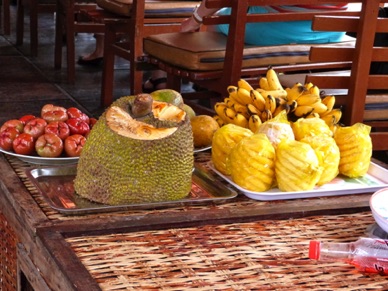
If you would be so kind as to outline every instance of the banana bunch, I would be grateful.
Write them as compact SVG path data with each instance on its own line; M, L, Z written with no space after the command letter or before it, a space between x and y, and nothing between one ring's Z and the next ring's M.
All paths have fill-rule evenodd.
M328 126L332 129L338 124L342 114L341 108L334 108L335 102L335 96L331 95L321 97L321 93L318 87L311 83L307 83L304 85L297 83L291 88L286 88L288 102L296 102L295 107L296 107L290 119L307 118L318 117L324 120Z
M216 103L214 108L216 113L214 118L220 126L231 123L242 127L249 128L252 132L256 132L262 123L274 117L283 110L287 110L287 113L291 107L287 103L287 93L282 86L277 74L274 69L269 68L266 73L265 77L260 78L260 88L254 89L246 80L242 79L239 80L237 86L230 85L227 89L229 95L221 102Z
M291 88L283 88L278 75L272 67L269 67L265 76L259 78L259 88L254 89L245 79L239 79L237 86L230 85L227 89L228 95L223 101L215 104L215 110L216 114L214 118L220 126L230 123L247 128L255 132L262 123L275 117L281 112L285 111L290 121L294 121L300 118L307 118L318 117L324 120L329 127L334 131L338 124L342 115L341 108L334 108L335 102L335 95L321 97L320 89L315 85L311 83L302 84L298 83L294 84Z

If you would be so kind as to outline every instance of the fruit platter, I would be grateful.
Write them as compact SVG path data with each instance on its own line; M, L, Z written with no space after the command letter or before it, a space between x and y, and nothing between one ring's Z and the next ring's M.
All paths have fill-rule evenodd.
M67 108L51 104L47 104L42 107L39 115L28 114L5 121L1 126L0 131L0 152L12 156L16 157L25 162L33 164L52 165L72 164L77 163L83 146L90 131L97 120L89 116L76 107L71 107Z
M215 114L214 119L219 123L220 129L215 132L212 141L211 163L209 167L223 179L250 198L258 200L274 200L363 193L369 193L388 186L388 171L371 162L373 147L370 135L371 127L360 122L347 126L341 123L342 108L336 104L335 96L327 95L312 83L296 83L291 87L284 88L280 82L277 74L273 68L269 67L266 74L257 79L258 88L243 79L227 87L228 96L214 105Z

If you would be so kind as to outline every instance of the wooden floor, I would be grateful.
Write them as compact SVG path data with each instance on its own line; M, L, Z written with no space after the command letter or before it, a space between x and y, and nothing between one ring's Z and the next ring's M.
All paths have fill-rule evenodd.
M13 88L8 89L3 87L7 77L7 73L11 69L15 71L13 75L14 79L23 82L24 75L22 72L24 64L30 64L35 70L31 71L32 75L40 74L65 94L68 94L76 100L92 114L98 116L103 111L100 107L100 90L102 67L90 68L76 65L76 82L73 86L67 83L66 76L65 47L63 58L63 68L59 70L54 69L54 13L39 14L39 38L38 57L30 57L29 22L27 10L26 14L23 46L16 46L15 19L16 6L11 6L11 35L0 35L0 81L2 88L1 95L3 95L3 90L7 90L7 93L18 99L17 91L20 91L22 88L14 88L16 92L12 92ZM127 62L121 59L117 60L115 76L116 81L115 88L115 98L129 94L129 75L127 70L129 66ZM79 56L93 50L95 42L92 34L81 34L76 37L76 55ZM40 88L35 93L42 96L51 94L51 92L46 92L44 88ZM16 62L18 66L21 65L20 69L12 63L12 58L18 58L25 61ZM22 87L24 91L29 88ZM21 73L20 77L16 72Z

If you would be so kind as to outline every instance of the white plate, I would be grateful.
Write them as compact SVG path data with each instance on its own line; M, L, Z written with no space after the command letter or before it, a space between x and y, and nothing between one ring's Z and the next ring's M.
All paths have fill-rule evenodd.
M209 147L195 148L194 149L194 153L196 153L204 151L211 149L211 146L207 146Z
M373 216L378 225L386 232L388 233L388 188L386 188L378 191L371 196L370 201L370 207L372 211Z
M377 164L371 163L367 174L363 177L354 179L346 177L340 175L331 182L319 187L315 187L313 190L309 191L281 192L277 187L264 192L256 192L247 190L236 184L231 179L231 177L224 175L215 169L212 163L208 164L212 170L248 197L252 199L268 201L273 200L280 200L304 198L330 196L334 196L350 194L355 194L373 192L388 187L388 170L385 169Z
M24 155L13 153L15 152L6 151L0 148L0 152L16 157L23 161L31 164L48 165L60 165L75 164L79 161L79 157L62 157L52 158L36 156Z

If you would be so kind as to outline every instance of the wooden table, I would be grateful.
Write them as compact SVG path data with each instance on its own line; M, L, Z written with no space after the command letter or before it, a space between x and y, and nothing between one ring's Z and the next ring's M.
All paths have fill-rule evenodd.
M306 257L308 239L345 240L351 241L362 235L366 227L374 222L369 209L370 193L364 194L264 202L253 200L241 195L222 204L188 205L163 209L126 211L75 216L66 216L52 209L26 177L25 171L32 166L14 158L0 155L0 170L2 177L0 184L0 212L4 215L3 220L13 233L18 268L19 288L30 285L36 290L110 290L111 285L132 287L140 290L164 288L171 290L188 290L192 288L242 290L249 290L254 284L270 289L284 287L280 274L288 274L288 283L296 283L293 277L313 282L305 270L310 269L318 281L330 275L325 266L343 278L342 282L365 288L380 286L387 288L388 281L386 277L360 274L346 264L322 264L311 261ZM211 267L206 259L206 251L214 251L213 256L219 256L218 266L213 260ZM243 250L247 245L254 248L247 253ZM328 289L336 286L327 284L319 288ZM203 162L207 157L203 154L197 158ZM263 258L260 253L261 248L267 249ZM226 274L219 281L215 280L220 274ZM276 263L277 258L285 261ZM308 288L315 288L311 282ZM282 265L275 268L274 263Z

